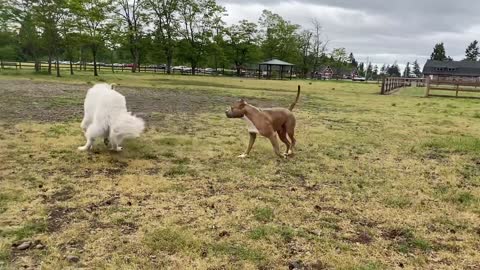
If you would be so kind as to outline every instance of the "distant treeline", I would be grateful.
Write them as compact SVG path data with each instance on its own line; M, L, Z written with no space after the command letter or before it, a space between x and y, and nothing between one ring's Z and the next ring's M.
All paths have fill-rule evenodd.
M380 68L369 63L357 63L352 53L348 54L346 48L327 48L328 42L325 38L320 23L313 18L309 27L301 27L268 10L264 10L257 23L244 20L232 25L226 25L223 19L227 16L225 8L213 0L20 0L0 0L0 59L7 61L30 61L38 63L48 61L48 73L56 72L59 77L62 71L56 63L62 61L86 63L93 62L93 74L98 75L97 62L128 64L132 72L137 72L141 65L153 65L165 64L167 73L171 73L173 65L188 65L194 74L199 67L235 69L240 76L245 69L256 69L258 63L268 59L276 58L295 64L296 75L306 77L329 66L338 74L350 73L354 70L358 70L357 75L375 79L382 74L395 76L401 73L396 64ZM73 74L73 67L69 72Z

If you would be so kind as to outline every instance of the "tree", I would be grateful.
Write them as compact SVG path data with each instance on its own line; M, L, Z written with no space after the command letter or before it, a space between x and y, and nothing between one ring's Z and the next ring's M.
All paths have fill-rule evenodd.
M422 75L422 71L421 73L420 67L417 60L415 60L413 64L413 73L417 76L415 77L420 78Z
M363 62L361 63L359 63L357 68L357 72L358 76L363 77L365 76L365 67Z
M379 74L379 70L377 65L375 65L373 69L372 77L373 79L377 79Z
M465 52L466 57L465 60L473 61L477 61L480 54L479 50L478 41L476 40L474 40L467 48Z
M147 0L148 7L149 7L153 10L156 17L155 28L154 34L159 45L159 46L164 53L166 58L167 65L166 67L168 75L171 73L171 67L173 62L173 58L176 44L176 40L179 34L178 31L179 28L178 7L179 0Z
M403 77L407 78L410 77L411 70L410 68L410 64L408 61L404 70Z
M132 72L135 72L140 69L140 45L142 38L144 34L142 29L143 25L142 24L145 18L145 14L143 8L144 4L143 0L115 0L119 7L116 12L119 14L126 26L126 36L127 42L132 59Z
M365 77L367 81L370 77L371 79L373 75L373 68L371 63L369 63L366 70Z
M400 77L401 75L399 67L397 63L392 64L394 65L388 67L387 72L388 75L394 77Z
M383 64L380 70L380 75L385 75L387 70L387 68L385 64Z
M328 45L328 41L324 41L322 37L322 27L319 21L315 18L316 19L312 19L313 32L312 41L312 51L313 63L312 70L316 72L320 61L322 57L325 53L327 45Z
M313 32L309 30L303 30L299 36L300 45L302 61L301 64L301 69L304 77L306 77L310 68L312 60L311 54L312 40Z
M78 29L85 44L91 49L94 67L94 76L98 76L97 63L97 57L99 49L104 43L104 36L108 33L112 26L112 22L106 18L112 10L111 1L109 0L75 0L71 2L71 9L78 19Z
M239 77L241 66L250 61L256 60L257 52L257 48L256 44L258 41L257 34L258 32L256 24L246 20L242 20L237 24L235 24L227 28L226 31L228 51L229 58L233 61L237 70L237 74Z
M183 27L180 32L180 33L183 38L179 45L179 56L191 64L192 74L195 75L196 69L201 61L206 57L207 50L213 36L213 32L222 23L221 16L225 10L222 6L217 5L216 0L179 0L179 4L180 22Z
M301 47L302 49L301 39L297 31L300 29L300 26L292 23L284 19L279 15L267 10L264 10L259 20L259 25L262 27L261 32L263 41L261 45L265 58L269 59L274 58L278 58L293 63L299 63L301 60Z
M350 53L349 58L349 63L353 66L351 67L355 67L355 69L358 65L358 63L355 58L353 54L354 53Z
M329 65L334 68L334 72L338 75L341 75L345 69L348 65L348 56L345 48L336 48L332 50L331 55L330 63Z
M444 44L443 42L441 43L436 44L430 58L431 60L435 60L442 61L447 60L446 52L445 51Z
M59 57L60 51L60 46L62 41L60 36L61 24L64 19L66 15L65 2L61 0L52 1L50 0L38 0L37 4L34 8L34 12L36 21L38 22L38 26L42 29L42 36L46 45L47 50L48 54L48 60L49 64L48 69L49 74L51 74L51 64L52 58L55 58L56 67L56 71L57 77L60 77Z

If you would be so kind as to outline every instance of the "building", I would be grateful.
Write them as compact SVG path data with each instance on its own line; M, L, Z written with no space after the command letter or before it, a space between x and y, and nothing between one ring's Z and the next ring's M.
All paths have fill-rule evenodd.
M423 73L425 77L430 76L430 78L434 80L453 81L478 81L480 78L480 62L472 61L448 61L428 60L424 66Z

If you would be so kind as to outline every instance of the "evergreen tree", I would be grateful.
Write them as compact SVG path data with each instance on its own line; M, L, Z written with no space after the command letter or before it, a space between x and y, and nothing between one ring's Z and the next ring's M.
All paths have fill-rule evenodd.
M383 75L387 74L386 73L387 68L385 64L383 64L380 70L380 74Z
M388 67L387 72L388 75L394 77L400 77L401 75L399 67L397 63L392 64L394 65Z
M407 64L404 70L403 77L407 78L410 77L411 70L410 68L410 64L408 61Z
M358 65L358 63L355 58L353 54L354 53L350 53L349 58L349 62L353 67L357 67Z
M432 60L437 60L442 61L447 60L446 52L445 49L443 41L442 43L440 43L436 44L430 58Z
M364 64L363 62L359 64L358 65L357 72L358 76L362 77L365 76L365 71Z
M413 64L413 73L419 78L421 77L422 73L420 69L420 67L417 60L415 60Z
M473 61L477 61L480 54L479 50L478 41L476 40L474 40L467 48L465 52L465 56L466 56L465 60Z
M367 68L366 70L366 74L365 75L367 81L370 78L372 78L373 72L373 67L371 63L369 63Z
M375 65L373 69L372 79L373 77L373 79L377 79L379 74L379 70L377 65Z

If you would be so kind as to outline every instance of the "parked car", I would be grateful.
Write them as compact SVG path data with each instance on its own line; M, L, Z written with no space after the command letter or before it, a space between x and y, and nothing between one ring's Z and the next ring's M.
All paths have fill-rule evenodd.
M353 76L352 81L366 81L366 78L364 77L354 77Z
M164 64L160 64L156 65L149 65L148 68L161 69L165 69L166 67L166 65Z
M187 67L185 66L181 69L182 73L191 73L192 72L192 68L191 67Z
M212 68L205 68L204 72L207 74L212 74L214 71L214 69Z
M172 69L174 71L182 71L184 67L185 68L184 66L173 66Z

